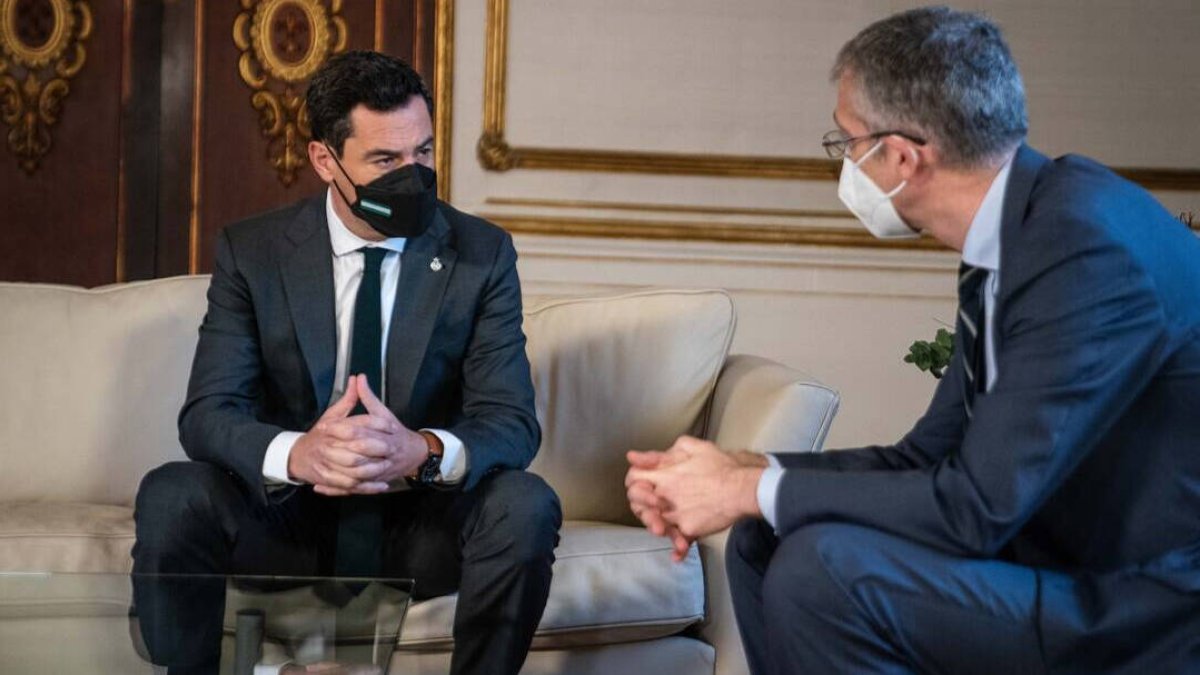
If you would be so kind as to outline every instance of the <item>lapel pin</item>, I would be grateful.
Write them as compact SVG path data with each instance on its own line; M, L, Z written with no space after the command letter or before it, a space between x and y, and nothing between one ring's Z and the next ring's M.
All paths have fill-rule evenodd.
M439 257L434 257L430 263L430 269L435 272L440 272L443 268L443 263L441 262Z

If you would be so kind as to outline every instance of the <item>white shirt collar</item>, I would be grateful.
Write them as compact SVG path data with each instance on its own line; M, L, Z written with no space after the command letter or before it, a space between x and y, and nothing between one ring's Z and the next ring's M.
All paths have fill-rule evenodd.
M407 242L407 238L389 238L382 241L372 241L364 239L350 231L337 214L333 206L332 188L327 190L326 213L333 255L339 257L366 247L377 247L403 253Z
M1001 226L1004 197L1013 160L1010 158L998 172L977 211L967 233L962 250L962 260L967 264L994 272L999 272L1000 262Z

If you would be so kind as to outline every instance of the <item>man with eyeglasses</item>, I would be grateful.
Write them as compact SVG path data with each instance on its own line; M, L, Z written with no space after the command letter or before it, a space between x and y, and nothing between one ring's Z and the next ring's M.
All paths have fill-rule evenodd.
M962 253L955 355L925 414L899 443L818 454L725 453L710 443L683 437L666 452L631 453L627 486L632 509L653 532L670 537L679 556L693 539L732 526L726 560L739 627L753 673L918 672L1200 672L1200 317L1200 241L1143 190L1078 155L1051 160L1024 144L1027 122L1022 81L998 28L984 17L938 7L902 12L869 26L842 48L835 65L837 129L823 140L830 157L844 160L838 195L878 238L928 235Z

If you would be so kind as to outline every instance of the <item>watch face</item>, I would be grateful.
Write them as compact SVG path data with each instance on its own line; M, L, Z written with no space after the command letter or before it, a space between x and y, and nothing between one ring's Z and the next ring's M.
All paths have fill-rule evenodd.
M440 471L440 466L441 456L431 452L422 466L418 478L421 483L431 483L435 481L439 475Z

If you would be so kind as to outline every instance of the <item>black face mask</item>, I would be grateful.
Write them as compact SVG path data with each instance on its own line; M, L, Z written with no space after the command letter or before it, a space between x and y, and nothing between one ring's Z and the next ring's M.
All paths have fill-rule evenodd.
M350 206L351 212L366 222L379 233L390 238L414 238L424 233L432 222L437 208L436 174L432 169L416 163L406 165L385 174L365 185L357 185L347 174L331 148L330 153L342 172L355 188L357 198L352 204L334 180L333 185Z

